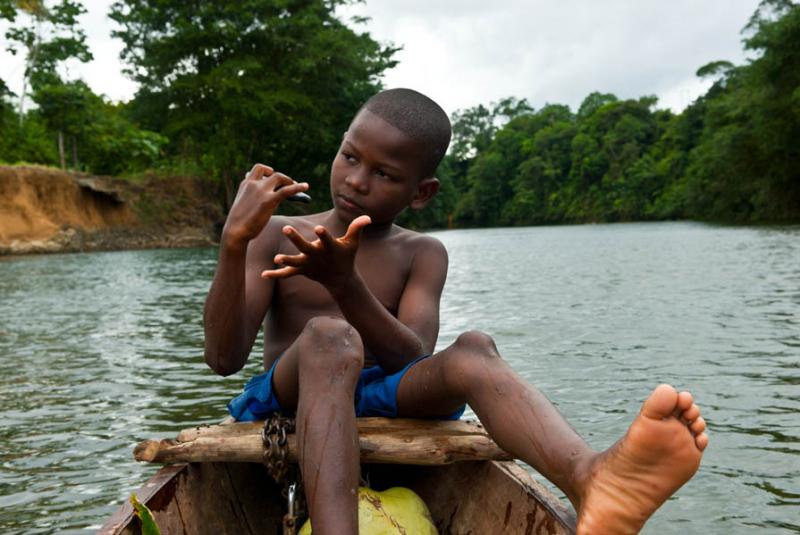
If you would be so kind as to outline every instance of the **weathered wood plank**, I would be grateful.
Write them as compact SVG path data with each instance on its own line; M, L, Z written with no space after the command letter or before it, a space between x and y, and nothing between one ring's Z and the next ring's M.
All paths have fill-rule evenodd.
M147 504L150 509L154 507L152 500L158 493L167 496L166 501L171 501L176 483L179 474L187 469L187 465L173 465L162 469L151 479L135 492L140 502ZM126 500L104 524L96 534L101 535L115 535L121 533L132 533L134 526L138 527L138 521L134 521L134 512L130 503Z
M462 461L489 460L507 460L511 457L496 445L480 425L463 421L439 421L374 418L361 418L357 420L362 462L425 465L439 465ZM196 427L181 431L176 440L151 440L140 443L134 450L134 457L141 461L167 463L190 462L263 462L263 446L261 438L262 422ZM288 451L290 460L297 461L297 439L292 433L288 438Z
M414 489L428 505L441 535L460 535L489 533L570 535L575 533L575 515L531 477L525 470L512 462L481 462L468 465L458 464L440 467L436 472L423 475L414 482Z
M387 429L391 429L392 434L417 434L424 433L430 435L484 435L489 436L480 423L465 420L449 421L370 417L370 418L357 418L358 433L386 433ZM248 435L261 432L264 421L254 422L234 422L215 425L202 425L182 430L175 439L179 442L185 442L199 437L220 436Z

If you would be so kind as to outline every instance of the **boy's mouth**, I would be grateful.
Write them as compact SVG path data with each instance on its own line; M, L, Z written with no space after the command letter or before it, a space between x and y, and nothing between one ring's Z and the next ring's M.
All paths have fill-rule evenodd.
M351 211L362 213L364 212L363 208L358 204L350 198L340 194L338 194L339 205L346 210Z

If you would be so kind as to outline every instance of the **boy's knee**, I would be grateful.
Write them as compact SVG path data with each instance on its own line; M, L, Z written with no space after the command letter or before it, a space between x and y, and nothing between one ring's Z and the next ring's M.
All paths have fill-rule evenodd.
M464 349L472 353L478 353L484 356L493 357L499 357L494 340L488 334L478 331L468 331L459 335L453 344L462 349Z
M301 367L305 364L315 367L328 365L347 366L353 365L359 369L363 366L363 344L361 338L356 329L343 319L334 317L315 317L308 321L300 338L299 343Z

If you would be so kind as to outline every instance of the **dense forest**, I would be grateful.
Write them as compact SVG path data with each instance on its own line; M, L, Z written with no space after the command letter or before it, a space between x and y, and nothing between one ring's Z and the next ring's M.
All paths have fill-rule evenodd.
M237 182L254 161L263 161L311 183L314 191L327 191L328 166L350 118L364 100L381 88L381 75L395 64L396 47L378 44L367 32L359 32L360 20L341 21L335 10L349 0L265 0L231 1L119 0L108 15L120 25L114 36L124 42L122 60L139 89L132 101L113 104L83 83L63 76L63 62L92 60L78 17L86 11L79 0L0 0L0 18L5 20L7 48L24 59L23 89L18 96L0 79L0 161L40 163L96 173L135 177L143 174L201 176L219 192L220 202L230 204ZM696 75L713 80L710 90L678 114L659 108L655 96L624 100L600 91L588 95L577 110L551 103L538 109L514 97L454 113L452 146L439 170L443 190L428 209L403 216L403 222L419 228L673 219L695 219L737 222L787 222L800 220L800 20L800 5L790 0L763 0L741 34L749 59L740 66L721 60L700 67ZM318 209L328 205L327 194L314 197Z

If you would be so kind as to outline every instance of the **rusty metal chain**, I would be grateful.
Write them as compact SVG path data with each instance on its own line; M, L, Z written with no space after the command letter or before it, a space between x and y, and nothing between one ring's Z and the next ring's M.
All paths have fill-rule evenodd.
M287 513L283 519L283 535L293 535L297 532L299 521L305 514L304 493L299 470L290 464L288 458L288 435L295 432L295 420L290 418L275 414L265 421L261 434L264 447L263 459L270 475L279 485L283 484L282 496L287 499Z
M275 414L265 421L261 434L264 447L263 460L272 478L279 484L283 483L289 470L288 453L288 434L293 433L295 429L295 423L294 419Z

